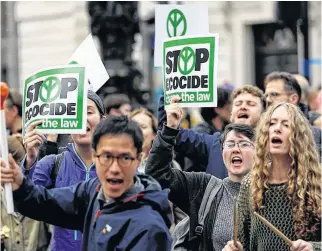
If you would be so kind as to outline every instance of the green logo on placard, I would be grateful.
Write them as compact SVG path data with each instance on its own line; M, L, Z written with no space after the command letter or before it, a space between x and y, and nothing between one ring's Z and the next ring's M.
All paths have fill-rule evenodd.
M187 22L186 18L183 13L179 10L178 9L175 9L171 10L167 18L167 26L166 24L167 32L168 36L171 37L182 36L186 34L187 26Z
M196 57L194 51L191 47L184 47L181 51L179 55L178 64L178 68L181 74L186 75L191 73L195 67L196 61Z
M41 86L40 89L39 97L42 102L50 103L57 99L57 98L60 94L61 90L61 84L60 80L57 77L51 76L44 80L44 81Z

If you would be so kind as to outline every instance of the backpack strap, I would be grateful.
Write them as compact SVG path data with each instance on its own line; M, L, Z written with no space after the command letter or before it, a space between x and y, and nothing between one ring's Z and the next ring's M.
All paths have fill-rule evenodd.
M207 185L201 204L198 214L198 225L195 229L195 233L197 236L201 236L203 232L204 225L205 219L207 216L209 212L212 203L217 194L221 188L222 186L222 180L219 179L213 176L212 176Z
M51 177L52 185L51 184L50 188L54 188L55 187L56 179L58 175L61 165L62 161L64 157L64 152L66 151L64 151L60 153L55 156L54 166L51 170L50 179Z

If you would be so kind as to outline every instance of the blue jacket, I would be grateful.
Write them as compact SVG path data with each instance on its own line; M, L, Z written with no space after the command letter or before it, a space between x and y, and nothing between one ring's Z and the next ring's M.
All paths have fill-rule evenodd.
M88 169L77 153L73 144L68 144L68 145L64 153L64 157L56 179L55 186L57 188L70 186L97 176L94 164L92 164ZM82 242L82 232L69 229L65 229L58 226L54 226L54 236L51 245L51 251L81 251ZM48 155L34 164L29 171L22 168L28 178L32 180L34 184L42 186L47 188L52 186L51 174L54 167L54 163L57 155ZM24 167L24 162L22 162L21 167Z
M13 194L15 205L20 213L37 220L46 222L66 228L83 230L83 240L82 251L130 250L133 251L166 251L170 249L172 239L169 233L170 219L169 220L170 210L168 200L168 190L161 190L160 186L154 179L147 175L140 174L135 176L135 185L118 199L107 201L101 198L103 193L97 178L82 182L70 187L47 189L41 186L35 186L29 179L24 178L22 186L17 190Z
M222 154L222 149L220 139L221 133L217 132L212 135L206 134L201 134L194 131L190 129L181 129L177 137L176 144L174 148L175 151L189 158L192 162L200 164L192 171L205 172L215 176L221 179L228 177L228 172L226 167L223 161ZM158 110L158 130L162 130L164 123L166 123L166 113L164 109L164 96L162 95L160 99Z

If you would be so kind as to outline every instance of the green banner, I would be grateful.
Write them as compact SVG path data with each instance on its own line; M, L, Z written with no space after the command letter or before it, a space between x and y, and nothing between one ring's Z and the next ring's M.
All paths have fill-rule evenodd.
M59 134L65 134L84 133L86 130L87 88L85 84L85 67L77 65L70 65L66 66L59 66L39 71L29 77L25 80L23 96L23 135L30 123L40 120L44 121L41 125L36 128L44 133Z

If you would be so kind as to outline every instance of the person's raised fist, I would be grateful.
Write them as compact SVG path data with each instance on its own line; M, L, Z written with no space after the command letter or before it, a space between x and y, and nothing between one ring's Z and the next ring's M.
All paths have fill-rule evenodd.
M167 126L171 127L172 128L176 128L176 130L179 126L183 117L183 109L179 106L179 102L181 99L181 98L177 96L173 96L170 104L167 108L166 110L167 118Z

